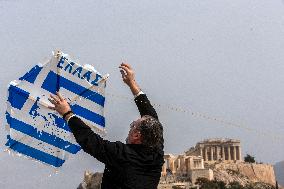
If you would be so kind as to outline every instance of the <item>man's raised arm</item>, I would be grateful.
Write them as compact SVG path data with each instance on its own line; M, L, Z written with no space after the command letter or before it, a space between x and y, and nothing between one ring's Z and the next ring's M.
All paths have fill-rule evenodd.
M135 102L137 106L140 113L141 117L145 115L149 115L157 119L158 119L157 113L151 104L146 95L142 92L135 79L134 71L133 70L129 64L122 63L119 68L121 69L122 78L124 82L128 85L135 98Z

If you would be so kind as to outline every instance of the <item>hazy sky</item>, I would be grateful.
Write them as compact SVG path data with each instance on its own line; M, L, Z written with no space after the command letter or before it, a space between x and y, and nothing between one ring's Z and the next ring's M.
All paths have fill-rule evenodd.
M251 153L259 162L274 163L284 159L284 97L284 3L280 0L186 0L95 1L61 0L63 1L0 0L0 67L1 114L0 150L5 149L6 133L4 129L6 105L7 86L10 81L20 77L33 66L50 55L52 50L58 48L84 64L92 64L99 72L111 74L107 84L106 110L107 138L111 140L124 140L128 132L129 123L139 116L129 90L121 81L118 66L122 60L128 61L136 71L137 80L152 102L161 105L155 107L164 126L165 146L165 153L181 153L201 140L208 138L232 138L242 140L242 154ZM70 158L56 176L47 166L19 157L13 157L1 151L0 156L0 188L76 188L82 178L84 170L102 171L104 166L84 152ZM192 116L191 112L204 114L210 117L225 120L247 129L232 126L198 116ZM172 110L167 107L182 108L185 112Z

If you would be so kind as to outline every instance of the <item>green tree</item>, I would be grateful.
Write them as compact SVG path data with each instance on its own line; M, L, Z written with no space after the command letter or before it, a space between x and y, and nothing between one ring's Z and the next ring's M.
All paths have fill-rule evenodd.
M200 186L200 189L227 189L226 185L223 181L219 181L215 180L211 181L205 178L198 178L195 183L196 184Z
M219 189L227 189L225 182L221 181L216 181L218 185Z
M211 182L206 178L200 177L198 179L197 177L195 184L201 186L204 184L209 183L207 182Z
M251 156L252 155L247 154L244 159L245 162L251 163L255 163L256 161L255 162L255 157Z
M253 184L248 184L243 188L246 189L254 189L254 188Z
M239 182L235 181L230 183L229 182L228 189L244 189L244 188Z

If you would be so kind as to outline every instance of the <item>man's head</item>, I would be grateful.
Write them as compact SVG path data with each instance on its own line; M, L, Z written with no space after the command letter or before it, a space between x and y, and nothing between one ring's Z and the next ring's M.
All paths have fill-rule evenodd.
M141 118L135 121L134 121L130 124L130 128L126 142L129 144L143 144L146 146L154 148L156 147L160 147L163 143L163 128L160 122L155 118L151 116L147 115L146 115Z

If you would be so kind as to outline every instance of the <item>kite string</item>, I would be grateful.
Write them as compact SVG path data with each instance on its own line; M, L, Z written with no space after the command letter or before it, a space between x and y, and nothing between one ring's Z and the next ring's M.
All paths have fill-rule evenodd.
M188 114L192 116L197 118L201 118L207 120L217 122L222 124L222 126L229 128L237 128L242 129L248 132L252 132L255 133L260 136L264 137L268 137L272 138L273 141L279 141L277 142L283 141L284 137L281 135L277 135L274 133L270 133L259 131L259 130L248 127L242 124L237 124L226 120L221 118L217 118L212 116L207 115L203 113L195 112L191 110L187 110L183 108L179 107L176 107L168 105L163 105L156 103L152 103L153 106L160 108L164 108L169 109L169 110L183 113ZM107 93L105 94L119 99L130 100L132 99L126 96L109 93Z

